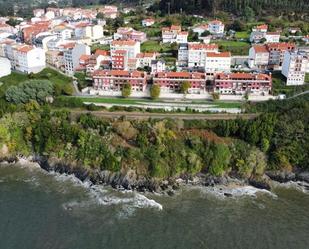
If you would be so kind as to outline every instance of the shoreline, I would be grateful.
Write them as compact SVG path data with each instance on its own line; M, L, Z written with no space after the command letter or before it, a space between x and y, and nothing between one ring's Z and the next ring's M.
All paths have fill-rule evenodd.
M272 189L277 186L282 186L282 184L293 187L304 192L309 191L309 172L294 173L278 172L266 172L263 178L268 181L259 182L255 180L234 178L229 176L216 177L200 173L195 175L185 175L164 180L160 180L156 179L138 176L131 170L125 173L117 172L89 170L80 167L73 164L70 164L58 159L48 159L40 157L0 157L0 164L11 165L17 164L39 168L47 172L53 172L62 175L70 175L76 177L81 183L90 182L90 186L109 186L116 190L133 191L140 193L151 193L172 196L182 187L204 187L210 189L222 197L230 197L246 195L253 196L258 192L268 193L275 196Z

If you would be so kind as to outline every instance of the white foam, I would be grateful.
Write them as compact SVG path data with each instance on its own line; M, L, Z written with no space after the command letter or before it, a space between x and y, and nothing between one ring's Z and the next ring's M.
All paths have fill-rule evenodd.
M274 187L286 188L290 188L294 189L298 191L300 191L307 194L309 193L309 183L301 181L290 181L285 183L281 183L274 181L271 183L275 186Z

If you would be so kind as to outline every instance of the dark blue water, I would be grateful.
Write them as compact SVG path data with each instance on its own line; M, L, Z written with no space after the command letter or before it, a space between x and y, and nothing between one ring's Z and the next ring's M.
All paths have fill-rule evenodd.
M246 196L234 198L220 198L216 195L203 188L191 189L184 189L172 197L153 195L144 195L128 192L118 192L109 188L98 187L90 189L72 178L48 174L38 169L7 166L1 166L0 171L0 249L51 249L134 248L230 248L246 249L252 248L305 249L309 248L309 195L292 188L278 188L275 192L276 196L265 193L257 193L255 197L251 196Z

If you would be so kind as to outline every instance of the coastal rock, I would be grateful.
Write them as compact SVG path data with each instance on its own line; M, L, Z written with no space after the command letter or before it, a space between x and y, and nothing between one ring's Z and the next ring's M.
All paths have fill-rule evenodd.
M271 179L275 181L277 181L281 183L285 183L291 181L295 181L296 179L296 174L292 172L282 171L270 171L265 174Z
M296 179L299 181L303 181L309 183L309 172L300 172L302 173L298 173L296 176Z

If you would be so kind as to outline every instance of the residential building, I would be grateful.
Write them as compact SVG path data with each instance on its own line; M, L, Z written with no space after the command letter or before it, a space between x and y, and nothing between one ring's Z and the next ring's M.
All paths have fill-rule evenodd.
M58 38L62 40L68 40L72 38L73 34L73 32L74 32L72 28L67 27L67 25L61 24L63 25L58 25L53 28L53 32L57 37Z
M251 43L261 43L265 38L266 32L256 31L252 31L250 35L250 38L249 39Z
M133 59L135 60L135 58L130 58L128 56L128 51L124 50L113 50L112 52L111 50L112 67L113 69L118 70L128 70L128 63L129 61L132 63L131 59L132 60Z
M63 45L64 63L65 68L65 72L70 75L73 75L75 70L78 68L79 64L79 60L82 55L90 55L90 47L84 44L74 43L71 43Z
M141 92L145 91L147 84L147 75L145 72L135 71L129 72L131 71L115 70L98 70L93 73L93 88L96 90L101 91L99 90L108 91L121 91L122 89L125 84L130 84L132 87L132 91Z
M189 43L188 46L188 67L193 68L191 67L196 67L205 68L206 57L206 53L209 52L218 52L218 45L216 44L193 43Z
M14 48L14 57L16 64L14 69L28 74L33 73L37 73L44 69L46 66L46 61L45 52L44 50L40 48L36 48L32 46L26 45L19 45Z
M300 85L304 84L305 80L305 76L309 62L309 58L307 54L305 52L301 51L285 51L285 53L282 68L282 73L286 78L287 79L286 83L288 86L293 85Z
M225 26L222 22L218 20L215 20L208 23L208 29L210 33L216 35L220 35L224 33L224 30Z
M98 11L99 13L103 13L105 17L106 18L115 19L118 15L118 10L117 6L108 5L104 6L105 7L99 9Z
M201 24L197 26L192 29L194 33L198 33L199 36L203 36L202 35L205 31L209 31L209 25L207 24Z
M9 59L0 57L0 69L1 67L0 74L0 78L11 74L11 63Z
M253 68L264 69L268 67L269 59L269 52L266 45L254 45L250 48L249 53L249 59L248 63L250 68Z
M283 62L285 52L288 51L293 51L296 47L294 43L270 43L266 45L269 52L269 68L272 69L281 70Z
M155 74L160 72L164 72L166 69L165 61L161 59L157 60L152 60L151 63L151 74Z
M187 43L188 34L189 33L185 31L181 31L181 26L172 25L171 27L166 27L162 28L162 42L165 43L173 43L175 42L179 44L180 43Z
M75 27L75 37L78 38L90 38L92 42L98 41L104 37L104 33L103 26L99 25L95 25L85 22L80 22L82 23L78 23Z
M40 17L44 16L45 12L45 10L43 9L34 9L33 12L34 17Z
M189 52L188 47L188 43L181 43L179 44L178 53L177 66L181 68L189 67L188 66Z
M123 50L127 52L128 59L136 58L137 54L140 53L140 43L136 41L132 40L113 40L110 46L111 55L113 55L113 51L118 50Z
M267 32L265 35L266 42L269 43L278 43L280 40L280 33L278 32Z
M153 80L153 84L161 86L160 87L162 92L179 92L180 90L181 85L185 82L189 82L191 86L189 90L187 91L190 93L201 93L205 92L206 82L206 74L202 73L177 72L159 72L154 75Z
M262 24L260 25L256 26L253 28L252 29L253 32L259 31L258 32L266 33L268 30L268 25L264 24Z
M146 67L150 67L151 65L152 60L155 60L156 58L156 53L152 52L154 53L149 52L151 53L141 53L137 54L136 58L137 60L137 67L143 68Z
M50 50L45 53L46 57L46 62L47 64L52 66L61 70L64 70L64 59L63 52L62 52L55 50Z
M209 73L216 72L230 72L231 66L231 53L229 52L206 52L205 63L205 72Z
M265 74L241 73L219 73L215 75L214 84L214 92L221 94L243 95L247 93L257 95L266 95L270 93L272 85L272 79L271 75Z
M48 31L49 29L50 22L43 21L22 28L21 33L23 41L28 44L31 44L33 40L36 36L38 34L42 32Z
M152 26L155 22L155 20L151 18L146 18L148 19L143 19L142 22L142 26L144 27L148 27Z

